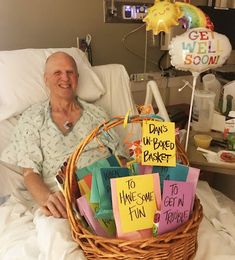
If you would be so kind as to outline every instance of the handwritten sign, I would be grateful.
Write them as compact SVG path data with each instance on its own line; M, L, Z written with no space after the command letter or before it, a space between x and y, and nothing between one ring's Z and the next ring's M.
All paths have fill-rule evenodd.
M158 234L162 234L174 230L185 222L189 219L191 206L193 195L193 183L184 182L172 181L165 180L164 182L163 195L161 207L160 220L159 225Z
M152 228L153 224L153 218L156 211L157 207L155 196L156 196L154 182L160 177L156 174L148 174L144 175L140 175L124 177L120 178L112 179L111 180L112 189L116 189L117 196L115 197L112 196L112 200L118 200L118 212L114 212L114 217L116 221L117 214L120 219L121 233L130 232L143 229Z
M132 240L137 239L152 237L152 228L144 229L130 232L124 233L121 230L121 224L119 212L119 208L118 204L117 195L116 184L115 179L111 179L111 183L112 199L112 204L115 220L116 230L116 234L117 238L128 240Z
M176 166L176 159L175 136L175 124L171 122L160 122L148 120L143 121L142 134L142 164L145 165L171 166Z

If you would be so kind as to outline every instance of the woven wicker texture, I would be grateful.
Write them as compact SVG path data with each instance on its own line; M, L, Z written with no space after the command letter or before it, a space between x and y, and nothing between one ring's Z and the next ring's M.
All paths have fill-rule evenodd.
M85 146L92 140L101 134L116 126L123 124L126 118L122 117L117 117L98 126L82 141L69 159L66 171L65 190L65 197L67 206L68 218L71 226L73 238L83 250L86 257L93 260L100 259L128 259L132 260L139 259L149 260L166 259L172 260L189 259L195 255L197 248L197 237L199 225L203 216L203 211L199 200L196 196L193 211L191 218L185 223L177 229L171 232L151 238L134 240L112 239L98 236L93 234L83 227L83 226L74 212L72 205L76 205L76 195L78 190L76 178L74 173L76 168L76 163ZM177 154L185 165L188 165L188 158L182 146L176 139ZM147 119L158 120L146 115L144 116L135 116L128 118L128 123L142 123L142 121Z

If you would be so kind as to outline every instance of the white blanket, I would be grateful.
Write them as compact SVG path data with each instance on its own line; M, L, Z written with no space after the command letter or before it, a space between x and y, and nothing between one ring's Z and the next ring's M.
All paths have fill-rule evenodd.
M198 235L198 250L196 255L195 260L224 260L235 259L235 202L231 200L221 193L215 190L212 190L206 182L199 181L197 189L197 194L203 206L204 217L200 225Z
M58 219L54 221L52 217L45 217L41 215L39 211L29 210L18 202L23 199L20 196L17 200L12 198L6 206L0 208L0 260L32 260L36 259L45 260L62 260L85 259L80 249L78 248L76 243L72 241L68 224L65 220ZM199 181L197 189L197 194L203 206L204 213L204 217L198 231L198 249L194 260L224 260L235 259L235 203L221 193L210 188L206 182ZM57 251L50 249L54 246L49 243L50 237L54 238L50 240L56 244ZM52 227L56 225L58 232L54 233Z
M36 210L22 205L16 198L11 197L4 205L0 207L0 259L3 260L63 260L85 260L83 253L78 247L77 243L72 240L71 234L68 221L64 219L57 219L53 217L47 217L41 213L40 209Z

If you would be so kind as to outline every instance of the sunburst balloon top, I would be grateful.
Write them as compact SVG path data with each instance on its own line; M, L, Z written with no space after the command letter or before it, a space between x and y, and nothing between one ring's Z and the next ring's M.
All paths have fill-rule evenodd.
M157 0L156 0L154 5L148 9L148 12L146 16L143 20L147 24L146 29L147 31L152 30L154 35L158 35L157 34L162 31L168 33L171 27L174 26L179 25L178 19L179 20L183 15L183 14L179 7L168 0L163 1Z

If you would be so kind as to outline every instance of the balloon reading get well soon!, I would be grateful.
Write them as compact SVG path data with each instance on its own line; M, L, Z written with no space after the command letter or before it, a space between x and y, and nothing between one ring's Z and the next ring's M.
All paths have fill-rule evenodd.
M210 19L202 10L195 6L188 3L178 2L173 3L169 0L162 1L156 0L153 6L149 8L146 17L142 20L147 23L146 29L147 31L152 30L154 35L156 35L161 32L165 32L167 33L170 31L171 27L176 26L180 24L186 29L194 28L199 27L205 27L213 30L214 26Z
M171 62L173 66L177 69L191 72L200 74L201 72L221 66L226 61L230 54L232 49L229 39L224 35L214 32L206 28L194 28L188 30L184 33L172 39L169 48L169 52L171 56Z

